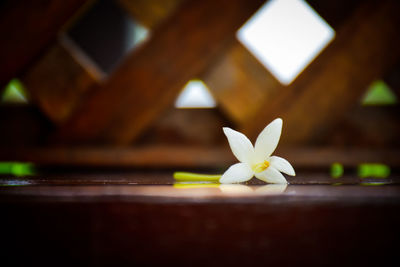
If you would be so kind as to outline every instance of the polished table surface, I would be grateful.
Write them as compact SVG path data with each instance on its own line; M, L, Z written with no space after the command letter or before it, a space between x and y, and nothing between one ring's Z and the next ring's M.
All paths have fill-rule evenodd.
M287 185L262 184L255 181L247 184L225 185L202 183L174 183L170 172L126 172L71 173L38 175L34 177L1 177L0 197L3 262L24 265L35 262L50 266L91 265L190 265L223 265L259 265L330 265L372 266L399 263L396 255L400 238L400 186L398 177L392 176L384 179L360 178L353 175L335 179L323 174L300 174Z

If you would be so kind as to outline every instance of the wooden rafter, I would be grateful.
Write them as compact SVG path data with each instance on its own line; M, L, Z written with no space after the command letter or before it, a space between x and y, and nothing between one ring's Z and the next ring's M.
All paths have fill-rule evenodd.
M253 118L258 115L259 110L264 108L263 105L267 102L273 101L275 95L281 92L284 88L272 74L240 43L236 40L226 52L203 76L203 78L214 94L217 99L219 104L230 119L239 125L244 124ZM336 28L342 25L360 3L358 0L353 1L342 0L338 1L307 1L332 27ZM343 4L346 4L346 8L342 8Z
M7 1L1 4L0 13L0 31L2 35L0 55L1 60L0 69L0 87L26 69L35 59L54 39L59 31L76 12L87 2L87 0L53 1L49 0L41 1L30 1L16 0L14 1Z
M184 0L167 0L169 1L161 0L118 0L122 7L135 19L141 22L145 26L151 29L155 29L161 22L172 14Z
M36 103L49 118L57 124L61 124L83 103L84 96L90 91L97 90L100 86L99 81L104 79L105 75L89 57L69 38L67 33L62 33L53 43L29 69L22 77L25 86ZM137 20L152 30L175 10L182 0L170 1L151 0L147 1L129 0L120 0L120 5Z
M321 136L312 141L317 145L328 143L330 146L341 147L367 147L372 150L383 147L400 148L400 141L398 137L400 134L400 119L398 115L400 112L400 105L386 106L366 106L356 105L346 116L344 119L337 123L336 128L341 130L332 132L327 136Z
M335 29L338 29L344 24L348 21L349 17L351 17L358 6L360 6L366 0L336 0L334 1L330 0L326 1L314 0L308 0L306 1L329 25ZM370 2L375 1L376 3L380 0L367 0Z
M212 91L222 109L227 116L238 125L244 124L250 119L255 116L257 112L261 109L265 99L272 99L279 90L281 86L274 76L269 72L261 64L245 47L236 40L230 49L228 49L223 57L209 69L202 77L205 82Z
M109 167L148 168L220 168L221 172L225 171L227 167L236 162L236 160L227 146L202 147L198 146L162 146L158 145L154 146L149 146L142 147L84 147L80 148L66 147L35 148L9 149L4 149L0 151L0 160L32 162L41 166ZM302 147L304 148L279 148L277 155L281 156L287 159L298 169L318 168L327 170L333 162L338 162L346 166L355 167L361 163L370 162L378 162L386 164L397 170L400 165L400 152L396 149L362 149L352 148L344 149L332 147L318 148Z
M285 122L285 134L282 139L288 144L297 144L311 142L314 137L328 132L354 105L358 105L360 98L372 80L380 77L397 62L400 56L400 38L398 31L400 19L397 13L399 9L399 3L395 1L384 1L378 2L373 1L361 4L353 16L337 30L336 40L290 85L282 89L280 94L272 101L266 100L260 112L241 129L251 135L255 137L264 125L277 117L282 117Z
M166 110L134 141L134 146L171 145L185 145L192 146L194 145L207 147L225 145L226 143L226 139L222 131L222 127L231 126L231 123L228 122L218 109L179 109L172 107Z
M21 77L25 86L34 100L46 115L55 123L60 124L66 120L79 104L81 99L90 91L99 87L99 82L102 78L102 74L72 43L67 36L64 35L57 40L26 74Z
M85 106L77 112L60 132L59 138L66 140L101 141L111 143L125 144L129 143L136 137L166 108L170 106L184 84L190 79L198 75L208 67L219 53L234 40L234 35L236 31L255 10L261 5L263 1L216 1L208 0L204 1L190 1L184 2L177 12L154 32L150 40L139 50L130 54L100 90L87 100ZM221 10L223 10L223 19L221 19Z

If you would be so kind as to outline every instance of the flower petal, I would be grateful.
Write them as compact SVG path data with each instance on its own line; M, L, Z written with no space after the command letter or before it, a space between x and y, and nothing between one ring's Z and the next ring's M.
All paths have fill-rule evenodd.
M287 181L283 175L276 169L270 166L265 171L258 173L255 174L256 177L261 180L266 182L271 183L283 184L287 183Z
M277 118L264 128L257 138L255 145L255 160L258 162L262 162L268 158L274 151L279 141L281 133L282 127L282 119Z
M243 134L232 129L224 126L223 130L228 140L231 149L236 158L241 162L243 162L250 163L253 158L254 154L254 149L252 144L248 138Z
M294 176L296 175L294 170L290 163L285 159L277 156L272 156L269 158L270 166L271 166L279 171L289 175Z
M250 166L246 163L239 163L232 165L222 176L219 181L221 183L235 183L244 182L249 180L253 177L254 173Z

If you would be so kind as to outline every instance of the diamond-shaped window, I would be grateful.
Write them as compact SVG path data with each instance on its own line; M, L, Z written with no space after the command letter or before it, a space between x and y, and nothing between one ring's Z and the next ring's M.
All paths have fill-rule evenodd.
M135 48L147 38L148 34L148 30L137 21L135 20L118 5L117 1L101 0L97 0L93 5L69 30L68 35L85 53L89 58L93 60L100 69L106 73L110 73L128 52Z
M262 64L283 84L290 84L333 39L335 35L335 31L304 1L300 0L270 0L265 4L241 27L237 33L237 37Z

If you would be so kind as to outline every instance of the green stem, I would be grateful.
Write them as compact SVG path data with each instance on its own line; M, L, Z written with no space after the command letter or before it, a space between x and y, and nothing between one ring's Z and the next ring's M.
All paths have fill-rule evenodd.
M185 172L175 172L173 175L174 179L178 181L201 181L218 182L222 175L216 175L204 174L200 174Z

